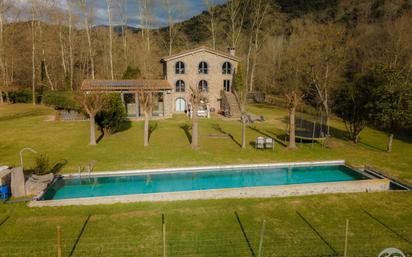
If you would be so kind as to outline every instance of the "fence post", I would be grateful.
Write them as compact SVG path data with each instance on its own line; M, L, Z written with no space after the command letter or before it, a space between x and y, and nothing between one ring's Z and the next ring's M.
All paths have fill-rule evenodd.
M162 227L163 243L163 257L166 257L166 233L165 218L163 213L162 215Z
M56 228L57 232L56 230L57 234L56 235L57 237L57 255L58 257L62 257L61 241L61 228L62 227L58 226Z
M265 224L265 220L263 220L261 229L260 238L259 246L258 257L261 257L262 256L263 240L264 236Z
M347 257L348 245L348 237L349 223L349 219L346 219L345 237L344 253L344 257Z

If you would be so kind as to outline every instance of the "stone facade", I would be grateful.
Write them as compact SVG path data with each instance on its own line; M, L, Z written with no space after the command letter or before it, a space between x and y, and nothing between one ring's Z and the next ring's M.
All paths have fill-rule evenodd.
M229 83L231 88L233 73L238 66L239 59L234 56L234 51L227 53L218 51L205 47L201 47L196 49L171 56L166 57L162 59L164 74L164 79L166 80L172 85L173 89L170 96L171 98L172 105L167 107L172 109L173 113L181 112L187 109L191 91L189 87L198 88L200 81L204 80L207 84L207 93L209 106L211 110L217 112L221 110L221 96L224 89L225 79ZM202 74L199 70L199 66L201 62L205 62L207 65L207 74ZM176 71L176 66L179 61L184 64L183 74L178 74ZM183 92L178 92L177 87L178 80L184 81L185 88ZM230 67L230 73L226 74L223 69L224 63L228 63ZM230 91L230 87L225 89ZM181 108L183 104L186 108ZM168 104L164 103L166 107Z

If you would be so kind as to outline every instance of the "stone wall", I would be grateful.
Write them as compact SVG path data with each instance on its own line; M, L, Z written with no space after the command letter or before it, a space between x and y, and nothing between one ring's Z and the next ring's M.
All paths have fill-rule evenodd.
M171 60L167 62L165 72L166 70L165 78L169 81L173 88L172 99L172 109L174 113L176 109L175 104L177 98L183 98L186 102L186 107L189 102L190 88L191 86L197 88L200 81L204 80L208 82L208 92L207 94L210 107L214 108L216 112L220 110L221 91L223 90L224 84L224 80L228 80L232 81L233 72L237 66L237 62L231 59L205 51L195 53ZM181 60L185 65L185 74L175 74L175 64ZM185 81L186 89L184 93L176 92L176 81L181 80ZM199 74L198 67L201 61L208 63L208 74ZM232 65L232 74L223 74L222 67L225 62L230 62Z

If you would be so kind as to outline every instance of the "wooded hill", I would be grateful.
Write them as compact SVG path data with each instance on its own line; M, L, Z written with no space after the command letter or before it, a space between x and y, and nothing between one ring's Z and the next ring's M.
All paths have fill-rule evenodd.
M288 99L287 106L297 106L301 99L328 114L334 101L333 97L344 85L357 83L359 77L370 75L383 86L387 84L393 85L390 74L396 74L398 84L407 85L400 98L398 90L394 98L403 100L396 108L410 114L411 105L404 93L409 92L412 78L412 7L411 0L360 0L356 1L348 0L232 0L223 5L214 5L212 0L207 0L208 11L181 23L174 22L187 10L179 0L164 0L161 4L152 0L142 0L141 17L142 30L123 29L113 26L93 26L93 7L84 5L85 0L78 0L67 10L58 9L41 1L34 1L30 10L32 21L15 23L8 17L8 23L2 23L0 42L0 60L3 86L12 84L28 88L41 94L43 90L76 90L84 78L113 79L140 77L145 78L162 78L162 70L159 61L162 56L203 45L226 51L228 47L236 48L245 71L245 78L249 91L260 91ZM158 29L148 29L157 25L153 8L164 8L167 14L168 26ZM114 11L109 7L111 20L126 25L127 15L122 12ZM13 9L13 1L2 1L0 10L1 20ZM289 99L291 91L295 96ZM74 12L75 7L82 12Z

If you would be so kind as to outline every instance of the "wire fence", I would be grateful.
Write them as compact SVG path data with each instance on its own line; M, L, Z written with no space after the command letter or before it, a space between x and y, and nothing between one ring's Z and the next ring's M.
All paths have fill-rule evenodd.
M320 222L303 216L289 217L295 222L300 222L298 227L271 220L255 220L244 224L241 218L236 214L228 228L210 227L189 227L180 226L181 221L168 223L167 219L162 218L159 226L147 230L144 226L135 231L129 227L117 227L114 221L101 224L102 219L92 220L89 215L76 225L71 221L59 227L59 218L45 225L47 232L43 228L36 233L37 225L26 225L21 233L14 231L18 221L8 221L0 227L5 236L0 237L0 256L46 257L51 256L63 257L82 256L92 257L97 256L113 256L162 257L205 257L226 256L230 257L243 256L247 257L310 256L377 256L385 248L394 247L403 251L406 256L412 256L412 226L390 226L382 222L354 220L352 225L349 219L347 224L343 223L335 226L325 226ZM7 234L8 225L11 233Z
M271 231L266 231L261 239L259 231L248 231L236 233L224 233L219 232L200 236L193 232L188 232L172 234L163 242L162 237L148 237L118 236L114 237L103 235L96 237L83 237L63 238L58 243L56 239L40 240L0 240L0 256L18 256L37 257L58 256L58 249L61 249L61 256L139 256L146 257L163 256L163 243L166 247L166 256L250 256L254 257L271 256L344 256L345 236L336 234L336 231L323 231L319 237L316 233L310 234L305 231L296 232L296 236L285 235L281 237ZM393 235L377 233L359 235L348 235L348 251L347 256L377 256L384 248L396 246L404 251L407 256L412 254L412 246L408 241ZM262 246L259 252L259 244L262 239ZM402 235L404 232L399 231Z

